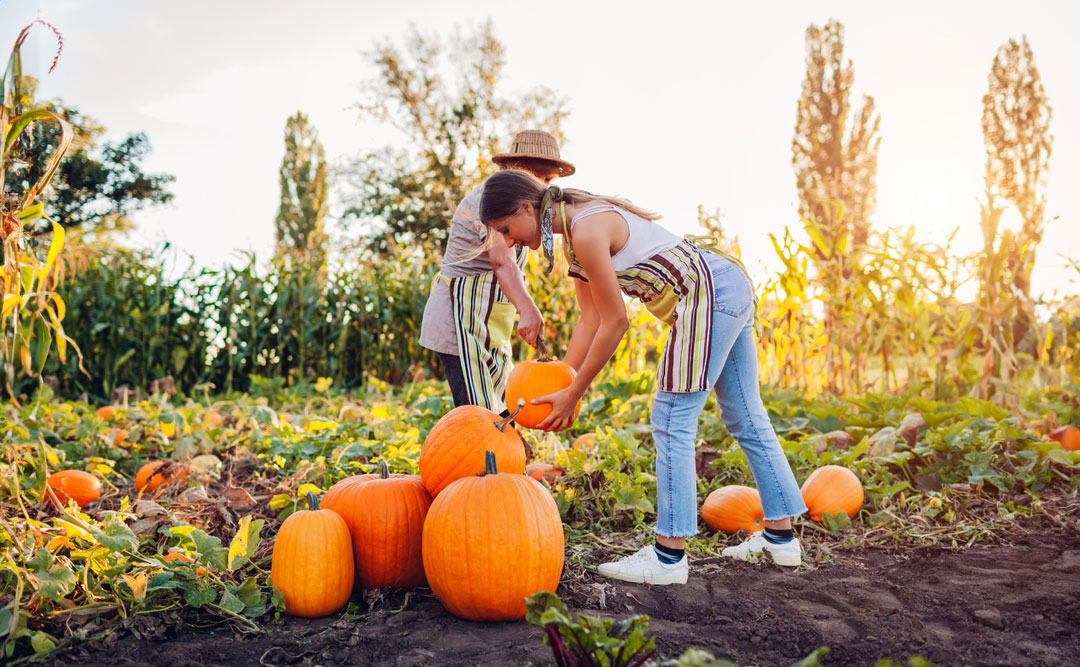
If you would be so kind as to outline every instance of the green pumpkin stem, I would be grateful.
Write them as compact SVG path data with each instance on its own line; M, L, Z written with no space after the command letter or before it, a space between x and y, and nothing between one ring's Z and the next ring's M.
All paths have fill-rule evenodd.
M489 475L493 475L497 474L497 463L494 451L488 450L485 453L485 462L486 460L485 472L480 476Z
M307 491L305 494L308 504L309 510L314 511L319 510L319 499L317 495L311 491Z
M379 464L379 475L380 479L387 479L389 475L388 467L385 460L380 459Z
M514 411L504 418L495 423L496 428L501 432L503 432L505 428L525 406L525 402L524 398L519 398L517 407Z

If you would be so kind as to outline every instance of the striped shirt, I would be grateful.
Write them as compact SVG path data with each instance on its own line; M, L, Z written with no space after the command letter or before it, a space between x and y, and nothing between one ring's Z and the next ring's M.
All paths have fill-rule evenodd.
M621 292L646 304L656 298L669 286L678 297L670 332L658 371L658 384L661 391L677 393L708 391L708 372L712 333L712 305L714 298L712 274L704 258L696 247L687 240L680 240L676 245L639 261L625 269L615 271ZM572 248L571 227L581 216L577 216L567 226L566 247L570 259L569 276L589 282Z

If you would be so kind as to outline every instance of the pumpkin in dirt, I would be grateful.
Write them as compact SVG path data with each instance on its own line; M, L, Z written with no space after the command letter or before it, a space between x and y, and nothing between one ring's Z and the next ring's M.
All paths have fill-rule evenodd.
M46 482L63 505L67 505L69 499L74 499L80 508L100 498L101 492L100 480L87 472L78 470L65 470L52 473Z
M163 557L164 561L169 562L178 561L189 564L196 563L196 560L180 552L170 552ZM202 576L206 574L205 568L201 567L196 567L196 575Z
M487 452L485 474L460 479L445 488L432 504L423 529L423 561L429 584L433 592L448 611L460 617L473 620L517 620L525 617L524 597L540 591L555 591L560 581L564 554L563 528L559 511L551 494L543 485L526 475L498 472L494 453Z
M170 484L189 475L190 470L188 466L167 460L158 460L147 462L137 472L134 483L136 490L142 492L151 492L155 491L164 484Z
M525 474L539 481L545 481L549 483L553 483L555 479L564 474L564 470L554 465L545 463L531 463L525 466Z
M111 405L107 405L98 408L95 412L98 417L104 420L112 419L116 412L115 407Z
M455 408L442 417L431 430L423 443L419 459L419 470L424 485L433 500L447 486L458 479L483 473L485 469L485 451L494 451L500 471L519 474L524 472L526 457L524 443L510 423L514 415L504 418L482 407L464 405Z
M740 485L730 485L712 491L707 497L702 507L702 518L711 529L728 533L735 533L741 530L749 534L763 530L764 513L759 493L756 489Z
M324 496L320 507L337 512L345 521L351 534L357 578L365 589L386 587L411 588L426 585L422 555L423 524L432 500L418 475L390 474L385 462L380 460L378 474L356 475L337 482Z
M592 450L595 444L596 434L592 432L589 432L581 435L572 442L571 449L574 450L578 450L587 452Z
M853 519L857 515L864 501L863 487L859 479L851 470L835 465L827 465L814 471L805 481L801 489L803 498L812 519L820 522L825 513L837 514L843 512Z
M567 362L542 359L520 362L515 366L507 381L506 400L508 406L518 405L519 399L524 399L524 406L514 418L516 423L529 428L535 428L551 413L551 403L531 404L532 399L550 394L569 387L576 375L576 371ZM581 405L580 398L575 407L574 417L576 421Z
M1080 429L1074 426L1068 425L1054 430L1049 435L1050 439L1061 444L1064 449L1071 451L1080 450Z
M281 591L287 612L292 615L311 618L325 616L335 612L344 606L352 592L355 574L352 542L349 529L342 517L329 509L320 509L317 495L307 492L308 509L294 512L282 523L276 536L272 553L271 583Z

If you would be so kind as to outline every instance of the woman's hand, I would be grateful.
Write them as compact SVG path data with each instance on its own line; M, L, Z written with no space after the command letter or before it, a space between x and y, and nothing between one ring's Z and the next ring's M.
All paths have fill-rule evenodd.
M581 396L570 388L566 388L550 394L534 398L530 403L534 404L549 403L552 407L551 413L535 427L544 431L562 431L572 426L576 417L575 413L577 404Z
M520 314L517 329L518 333L526 343L535 348L537 347L537 342L544 330L544 319L540 312L530 299L528 305Z

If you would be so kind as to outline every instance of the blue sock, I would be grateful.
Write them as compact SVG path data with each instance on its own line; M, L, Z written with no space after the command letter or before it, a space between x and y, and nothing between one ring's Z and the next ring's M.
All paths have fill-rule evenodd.
M772 529L765 526L763 536L770 544L783 544L792 541L794 538L793 530L789 529L788 530Z
M660 562L666 564L674 564L682 560L685 554L685 549L677 549L664 546L656 542L654 549Z

